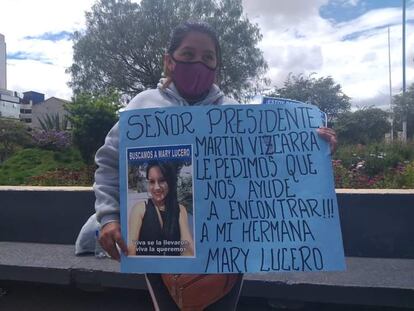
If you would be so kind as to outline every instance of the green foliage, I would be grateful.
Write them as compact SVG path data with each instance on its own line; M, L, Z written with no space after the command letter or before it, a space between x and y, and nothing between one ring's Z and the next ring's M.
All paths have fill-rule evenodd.
M69 113L68 118L72 125L73 129L72 133L73 141L80 151L82 157L86 164L93 164L94 156L98 148L103 145L107 133L118 120L117 112L120 108L119 101L119 96L113 93L113 94L106 96L95 96L84 94L80 94L76 96L71 104L66 105L66 108Z
M414 84L411 84L403 97L403 93L394 96L394 104L395 106L393 110L394 114L395 128L400 131L402 131L402 121L405 119L407 122L407 137L414 138Z
M350 110L350 98L342 92L341 86L334 81L331 76L317 78L312 74L306 77L301 74L299 75L290 74L285 82L283 88L276 88L270 96L292 99L304 102L308 102L317 106L328 115L328 121L330 122L336 118L342 113Z
M366 162L365 167L369 169L368 173L372 175L377 173L383 169L389 167L394 167L399 163L401 163L414 160L414 143L412 142L406 144L398 143L397 142L392 144L376 143L370 144L365 146L361 145L341 145L334 155L334 159L341 160L344 166L349 168L355 166L362 161Z
M75 93L90 92L94 94L105 93L112 88L123 94L133 96L147 88L155 88L162 74L162 59L166 49L172 29L182 22L190 19L207 21L215 28L222 44L223 61L219 75L220 87L228 94L238 98L244 93L254 90L267 67L261 51L256 47L262 37L257 25L251 23L243 13L242 0L143 0L139 3L133 3L129 0L99 0L86 15L86 31L74 33L74 63L68 70L72 77L70 84Z
M54 130L59 132L60 131L66 131L68 128L68 120L66 116L60 117L59 113L57 113L53 115L49 114L46 114L42 119L38 118L39 124L40 122L41 128L45 131Z
M4 161L19 149L23 147L30 146L32 143L31 137L26 127L19 121L0 118L0 164Z
M95 167L91 166L86 166L76 170L64 168L58 168L52 171L49 171L39 175L30 177L27 179L27 183L31 185L38 186L90 186L93 184Z
M337 133L339 142L342 144L365 144L383 141L385 133L389 132L390 128L390 124L388 120L388 113L378 108L366 108L353 112L345 112L338 117L334 124L334 128Z
M177 189L177 195L179 203L183 205L186 209L188 213L193 214L193 188L192 177L190 176L184 176L180 178L179 179L179 185Z
M0 185L11 185L34 184L30 182L30 178L58 169L65 168L69 170L82 170L85 166L77 150L71 149L61 152L31 148L18 151L11 157L0 165Z
M410 188L414 187L414 142L410 142L407 144L396 143L392 144L381 144L377 143L366 146L360 145L348 145L339 147L336 153L333 162L335 177L335 184L337 188Z
M402 173L403 174L398 175L397 173L397 188L409 188L413 189L414 187L414 161L411 162L411 163L407 165Z
M345 168L340 161L334 161L333 163L335 178L335 188L358 188L362 189L366 188L370 189L410 189L414 188L414 161L408 163L400 164L395 167L388 167L376 175L370 176L360 169L352 169L350 170Z

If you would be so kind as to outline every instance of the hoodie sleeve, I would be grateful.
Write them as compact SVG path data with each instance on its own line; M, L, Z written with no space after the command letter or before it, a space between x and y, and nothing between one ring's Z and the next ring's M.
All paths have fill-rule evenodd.
M96 152L95 158L95 162L98 167L95 173L95 180L93 188L95 193L95 208L98 222L103 226L108 223L116 221L120 222L119 183L119 121L109 132L106 137L104 145ZM154 107L156 102L159 104L162 99L158 90L148 90L138 94L133 98L125 109L127 110L148 107Z
M118 223L120 218L119 195L119 155L118 151L119 143L119 123L116 123L113 128L109 131L104 144L97 152L95 156L95 162L98 167L95 173L95 180L93 188L95 193L95 208L98 222L103 226L107 223L117 221Z

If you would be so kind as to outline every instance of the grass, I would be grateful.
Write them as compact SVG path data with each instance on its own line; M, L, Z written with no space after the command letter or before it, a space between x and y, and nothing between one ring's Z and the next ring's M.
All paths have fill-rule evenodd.
M69 149L65 151L53 151L34 148L24 149L19 151L0 165L0 185L21 185L28 184L29 179L34 176L39 176L51 171L58 169L79 170L85 168L85 165L82 160L78 151L74 149Z

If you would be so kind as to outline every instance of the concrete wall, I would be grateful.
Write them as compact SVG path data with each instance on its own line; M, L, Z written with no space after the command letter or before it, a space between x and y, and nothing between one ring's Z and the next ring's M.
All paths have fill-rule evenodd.
M395 258L414 258L414 190L337 190L337 194L345 252L347 256L366 257Z
M79 231L90 215L94 214L94 194L91 188L87 187L10 187L4 186L0 188L0 218L2 223L0 226L0 241L27 242L52 243L63 244L74 244Z
M345 252L346 256L365 257L394 258L414 258L414 190L337 190L337 194L343 238ZM89 216L94 213L94 193L90 187L9 187L0 187L0 241L53 243L66 244L74 244L79 231Z

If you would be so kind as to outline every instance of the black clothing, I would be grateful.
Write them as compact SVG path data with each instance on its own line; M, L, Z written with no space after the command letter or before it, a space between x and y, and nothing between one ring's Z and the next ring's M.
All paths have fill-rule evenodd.
M164 232L162 227L154 204L150 198L146 204L145 213L142 222L141 229L139 235L139 240L137 244L137 250L136 255L157 256L180 256L181 252L179 250L175 251L172 250L168 251L163 250L165 247L172 248L170 243L168 246L164 245L165 240L177 242L177 249L179 249L180 236L180 232L175 232L173 238L167 239ZM161 217L164 223L166 222L165 215L165 211L160 211ZM179 227L177 223L177 229Z

